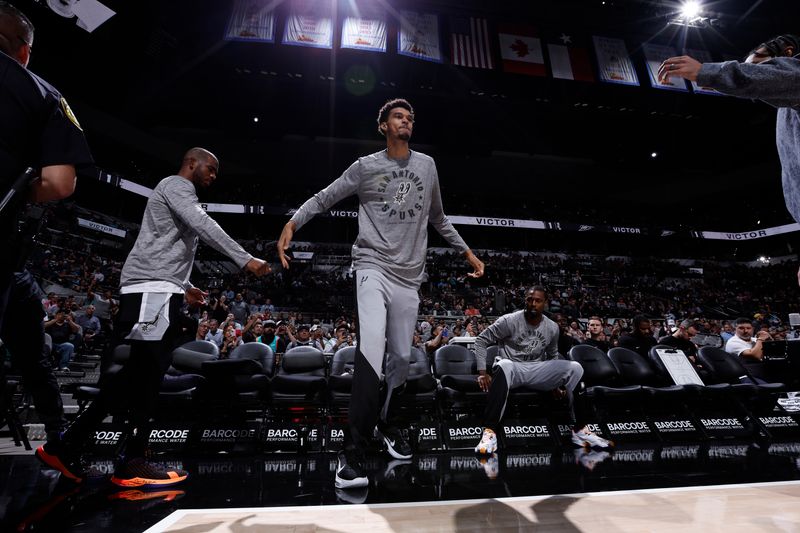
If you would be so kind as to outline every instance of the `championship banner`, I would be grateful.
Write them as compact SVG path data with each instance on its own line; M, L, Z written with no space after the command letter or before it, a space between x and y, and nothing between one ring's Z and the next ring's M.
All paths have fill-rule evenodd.
M342 25L341 48L353 49L377 52L386 52L387 46L387 24L385 14L378 16L365 17L349 16L345 17Z
M720 240L740 241L751 240L793 232L800 231L800 224L796 223L793 223L770 228L734 233L720 232L692 231L692 235L697 238Z
M115 227L99 223L79 217L77 217L78 225L85 228L123 238L127 235L126 231Z
M638 77L626 47L624 40L621 39L593 36L593 40L600 78L603 82L627 85L639 86Z
M561 32L558 36L550 38L547 46L552 77L558 79L592 82L596 81L591 64L588 46L580 42L575 35Z
M325 0L292 0L290 9L286 21L282 44L320 48L332 48L333 38L333 14L330 1Z
M274 4L273 0L236 0L230 20L225 35L225 40L275 43L275 17L272 8Z
M468 18L458 17L452 20L451 45L451 62L455 65L474 68L493 69L494 65L490 45L487 19L472 17Z
M398 54L433 62L442 62L442 58L439 34L439 23L437 15L429 13L420 13L409 11L401 11L400 28L398 35Z
M658 78L658 71L662 63L667 59L678 55L675 49L669 46L665 46L648 43L643 43L642 48L645 57L647 70L650 81L653 88L659 89L688 92L686 82L683 78L675 77L670 77L667 81L662 83Z
M708 50L694 49L686 49L685 54L695 59L704 64L714 62L710 52ZM711 88L701 87L698 85L696 81L691 81L690 83L694 93L719 96L724 96L723 94Z
M508 24L500 24L498 28L498 38L504 72L538 76L547 76L541 42L535 28L526 25Z

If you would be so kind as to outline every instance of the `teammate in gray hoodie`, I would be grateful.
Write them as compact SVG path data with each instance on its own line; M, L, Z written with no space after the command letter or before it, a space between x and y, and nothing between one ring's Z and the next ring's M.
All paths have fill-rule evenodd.
M367 486L368 480L361 464L361 457L377 424L389 452L396 459L411 458L411 450L402 433L389 422L390 402L393 390L405 382L408 372L411 345L419 304L418 291L424 275L429 222L455 250L462 253L474 271L468 275L475 277L483 276L484 265L467 246L444 214L435 163L430 156L408 149L414 123L414 112L408 101L397 99L388 102L379 110L378 131L386 137L387 149L358 159L338 179L304 203L285 226L278 242L278 252L284 268L290 267L286 253L295 232L314 216L327 210L346 197L357 195L359 199L359 233L352 252L358 319L358 339L351 399L348 412L350 429L336 471L336 487L342 489ZM386 398L381 402L381 382L384 371Z
M658 77L665 80L673 76L697 82L700 86L713 88L724 94L745 98L758 99L777 108L776 143L782 169L782 182L786 207L795 221L800 223L800 113L800 59L798 55L800 44L800 36L785 34L766 41L753 49L743 63L732 61L717 63L701 63L689 56L672 57L665 60L660 67ZM800 284L800 269L797 277Z

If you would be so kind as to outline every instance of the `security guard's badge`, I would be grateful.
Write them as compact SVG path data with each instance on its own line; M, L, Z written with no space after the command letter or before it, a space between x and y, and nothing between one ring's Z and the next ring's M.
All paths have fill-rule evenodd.
M63 111L67 118L81 131L83 131L75 115L64 97L61 97L60 102Z

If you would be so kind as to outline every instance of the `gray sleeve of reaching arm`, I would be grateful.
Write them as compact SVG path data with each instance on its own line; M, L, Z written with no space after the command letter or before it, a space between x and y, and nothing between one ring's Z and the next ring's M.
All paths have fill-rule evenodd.
M725 94L745 98L758 99L776 107L795 107L800 105L800 59L782 57L770 60L760 64L750 64L731 61L720 63L704 63L698 75L697 83L701 86L713 88Z
M502 316L477 336L475 342L475 350L477 370L486 370L487 366L487 348L498 343L499 340L509 337L510 335L507 316Z
M298 230L315 216L329 209L343 199L356 193L361 179L361 166L360 160L355 162L337 179L327 187L316 194L306 201L294 214L291 219L296 225L296 230Z
M231 258L238 267L242 268L254 257L248 253L219 226L201 207L198 200L192 183L184 178L167 181L162 191L163 197L172 212L182 221L195 231L199 236L201 240L223 254Z
M431 206L429 216L429 222L452 247L460 252L466 252L469 248L447 217L444 213L437 171L434 164L434 171L433 188L431 198Z

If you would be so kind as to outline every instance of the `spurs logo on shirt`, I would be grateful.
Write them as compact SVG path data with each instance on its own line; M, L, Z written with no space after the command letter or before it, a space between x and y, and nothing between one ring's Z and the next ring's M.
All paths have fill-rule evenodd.
M537 330L532 332L527 332L514 339L514 342L518 345L519 350L530 356L536 356L544 352L547 346L547 340L542 333Z
M381 213L394 222L412 222L423 209L424 193L425 189L422 178L418 176L413 172L408 170L398 170L389 175L382 176L378 181L379 200L382 204Z

